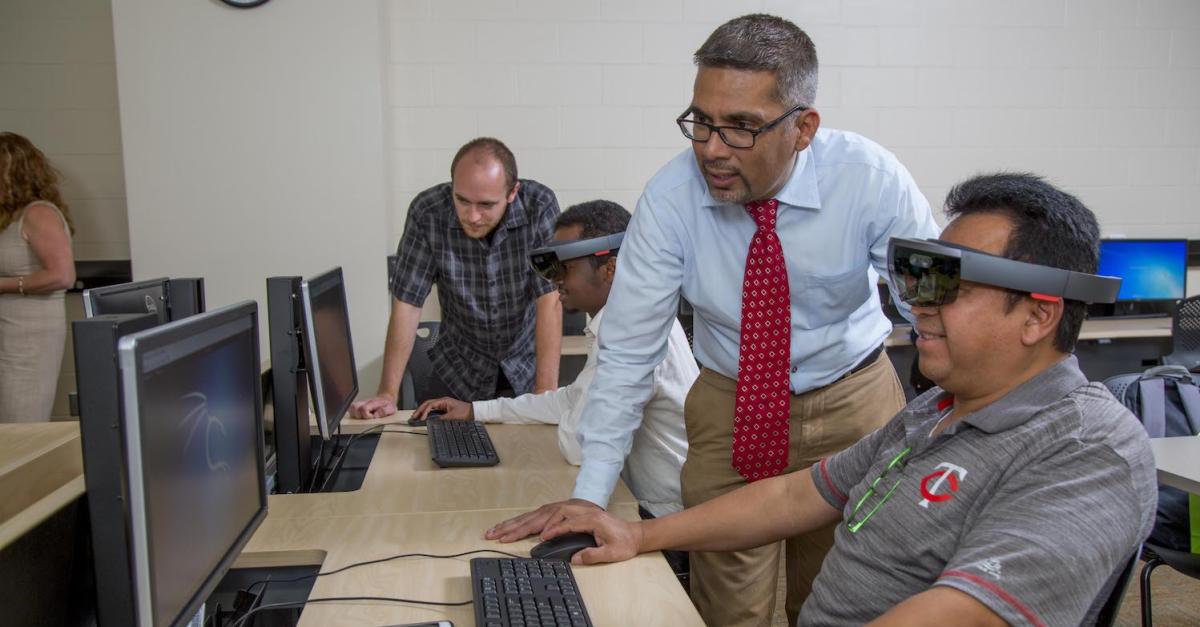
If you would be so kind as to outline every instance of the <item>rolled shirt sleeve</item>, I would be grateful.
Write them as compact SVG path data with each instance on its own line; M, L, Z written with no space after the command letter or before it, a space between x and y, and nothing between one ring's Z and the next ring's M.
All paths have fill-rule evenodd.
M871 263L876 272L885 279L898 310L909 322L915 322L910 306L900 299L889 270L887 254L890 240L894 237L913 238L937 238L941 229L934 220L928 202L905 167L897 162L893 176L881 179L878 206L883 214L890 218L875 224L870 233L871 240L869 254Z
M634 435L642 420L644 407L654 391L653 379L654 369L666 355L669 335L676 316L683 271L683 256L678 239L669 234L679 227L660 224L653 196L648 192L641 197L622 244L614 283L607 303L599 337L598 367L582 413L579 431L583 460L572 496L606 507L632 446Z
M436 257L430 245L427 231L432 225L427 223L428 209L432 200L432 193L426 192L414 199L410 205L403 234L397 248L397 259L394 276L390 288L392 294L397 300L416 307L422 307L437 277Z

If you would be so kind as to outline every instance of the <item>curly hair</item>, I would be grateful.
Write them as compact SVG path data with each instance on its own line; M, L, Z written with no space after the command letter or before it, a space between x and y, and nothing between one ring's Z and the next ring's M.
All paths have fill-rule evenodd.
M72 233L75 229L73 221L58 188L58 173L50 164L44 154L25 137L11 132L0 132L0 232L8 227L16 218L19 212L35 201L46 201L54 204L62 213Z

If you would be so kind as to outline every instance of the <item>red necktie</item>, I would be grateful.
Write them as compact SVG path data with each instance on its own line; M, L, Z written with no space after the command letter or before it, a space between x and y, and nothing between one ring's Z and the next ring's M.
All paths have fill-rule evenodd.
M734 419L732 466L750 482L780 474L787 466L789 443L790 377L790 302L788 278L781 244L775 229L778 200L768 199L747 204L746 208L754 218L758 228L751 241L747 256L743 289L740 348Z

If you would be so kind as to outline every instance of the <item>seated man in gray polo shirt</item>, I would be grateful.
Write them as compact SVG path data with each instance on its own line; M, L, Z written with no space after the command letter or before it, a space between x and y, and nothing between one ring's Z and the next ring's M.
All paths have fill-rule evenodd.
M1079 625L1103 603L1114 578L1152 528L1156 498L1155 468L1146 436L1138 421L1099 384L1087 382L1072 354L1085 313L1067 280L1059 294L1033 293L968 280L965 260L960 275L918 275L936 280L908 282L903 298L914 303L921 371L939 386L915 399L883 428L807 470L760 481L678 514L651 521L630 523L588 508L580 508L542 534L544 539L570 531L594 533L600 546L574 555L576 564L625 560L640 552L671 549L711 551L738 550L761 545L839 521L834 543L799 617L800 625L858 624ZM1096 272L1099 230L1094 215L1075 198L1032 175L1002 174L973 178L952 189L945 204L951 222L941 236L942 250L967 248L1005 258L993 261L1011 266L1011 259L1082 273ZM929 264L928 257L893 255L893 274L904 264ZM1011 281L1002 273L993 282Z

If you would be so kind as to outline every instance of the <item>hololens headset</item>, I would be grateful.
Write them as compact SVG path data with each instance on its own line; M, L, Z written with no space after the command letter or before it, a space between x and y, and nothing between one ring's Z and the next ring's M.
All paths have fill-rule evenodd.
M539 248L530 253L530 261L533 268L539 275L551 281L557 281L566 274L565 262L574 259L591 256L601 256L609 254L618 249L623 239L624 232L588 239L557 242L545 247Z
M902 301L914 306L938 306L951 303L956 297L960 281L967 281L1029 293L1035 299L1051 301L1073 300L1088 303L1111 303L1116 301L1122 278L1089 274L1024 262L937 240L892 238L889 243L888 261L892 279Z

